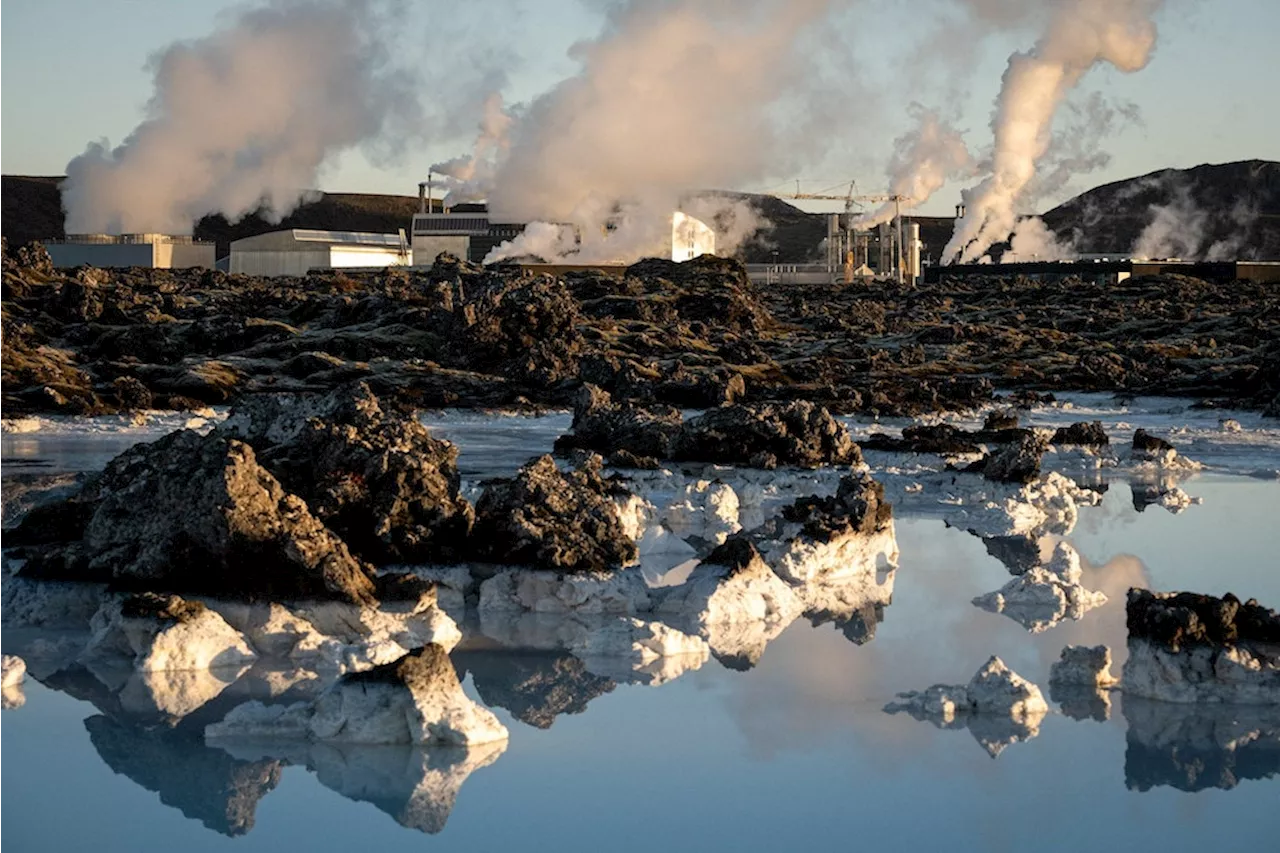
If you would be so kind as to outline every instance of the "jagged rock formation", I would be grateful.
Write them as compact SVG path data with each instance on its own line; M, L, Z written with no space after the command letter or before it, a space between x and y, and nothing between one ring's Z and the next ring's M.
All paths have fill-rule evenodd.
M34 552L21 573L29 577L107 581L136 589L258 598L336 598L362 604L373 600L374 587L367 567L351 555L345 544L312 515L304 501L287 491L259 464L251 447L237 440L181 430L150 444L137 445L116 458L75 497L28 515L12 534L17 543L43 545L56 538L62 541ZM45 523L53 515L58 524Z
M446 650L433 643L408 654L396 661L361 672L344 675L314 702L281 706L250 702L236 708L221 721L206 728L205 737L212 740L268 737L366 744L438 744L468 746L507 739L507 731L491 712L475 704L464 694Z
M1051 558L1043 565L1037 565L1014 577L999 590L973 599L973 604L991 612L1001 613L1018 622L1033 633L1040 633L1055 626L1065 619L1079 620L1087 611L1106 602L1105 594L1086 589L1081 583L1082 574L1079 553L1067 542L1058 542Z
M460 556L472 522L472 507L458 494L457 448L436 438L412 417L386 410L364 382L322 396L281 394L251 396L235 407L218 432L244 441L255 449L259 460L288 490L300 496L317 517L343 538L355 554L374 562L450 561Z
M1129 639L1129 656L1123 670L1123 684L1126 694L1174 702L1202 702L1260 704L1280 704L1280 615L1251 599L1243 603L1230 593L1221 598L1191 593L1158 593L1136 588L1129 591L1126 610Z
M568 472L560 472L551 456L543 456L525 465L515 477L490 483L477 505L472 551L478 560L496 563L524 565L560 573L612 571L636 559L635 543L625 534L610 488L600 477L598 460Z
M967 685L933 685L925 690L902 693L884 708L886 713L906 712L917 719L930 721L941 728L967 727L994 759L1011 743L1031 739L1038 734L1040 722L1049 709L1038 687L1010 670L999 658L993 656L978 671Z

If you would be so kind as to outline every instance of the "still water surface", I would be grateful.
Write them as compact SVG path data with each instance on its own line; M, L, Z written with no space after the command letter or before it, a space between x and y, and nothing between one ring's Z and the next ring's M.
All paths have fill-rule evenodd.
M1176 516L1155 505L1138 513L1122 476L1066 538L1085 558L1084 586L1106 592L1109 603L1038 635L969 601L1006 583L1010 575L976 537L931 518L898 511L900 559L892 602L872 631L855 642L831 624L792 623L745 671L712 660L659 686L619 684L589 672L567 654L511 650L470 636L454 655L469 694L492 707L512 733L505 749L479 759L400 748L301 748L273 743L234 748L234 756L201 741L202 716L234 702L237 685L171 729L139 718L88 671L27 677L24 705L1 716L3 842L10 851L227 850L763 850L868 848L890 850L1271 850L1280 836L1280 712L1254 710L1267 734L1232 750L1221 738L1221 717L1186 707L1124 699L1119 693L1078 720L1054 708L1035 736L990 754L973 731L947 730L881 709L897 692L966 680L992 653L1044 688L1051 663L1066 643L1110 644L1117 673L1124 658L1124 593L1131 586L1234 593L1280 604L1279 482L1240 474L1280 464L1280 446L1263 439L1233 473L1228 464L1185 481L1182 488L1205 501ZM507 472L566 428L568 419L442 418L440 425L462 445L466 473L477 478ZM95 458L89 439L73 441L76 462ZM47 443L25 458L53 457ZM5 435L6 472L14 455Z

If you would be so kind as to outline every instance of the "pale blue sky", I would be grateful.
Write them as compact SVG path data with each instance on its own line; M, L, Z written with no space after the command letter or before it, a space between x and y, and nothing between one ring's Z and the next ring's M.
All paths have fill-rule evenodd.
M68 161L93 140L122 141L139 121L152 87L146 59L175 40L196 38L213 30L220 16L241 4L211 0L199 4L166 0L5 0L0 17L2 78L0 164L6 174L62 174ZM1110 98L1134 102L1141 108L1143 124L1124 128L1102 146L1114 156L1109 167L1077 180L1074 190L1156 169L1251 158L1280 159L1280 112L1276 93L1280 80L1280 0L1170 0L1160 17L1161 41L1150 66L1136 75L1096 70L1083 82L1080 95L1098 89ZM850 138L831 139L829 156L805 175L777 175L777 179L856 180L867 192L880 189L891 140L906 128L905 99L913 98L929 106L952 106L973 150L990 145L989 116L1008 54L1034 42L1034 33L1014 32L983 41L970 66L950 75L898 67L893 58L907 55L912 27L902 27L898 1L866 0L856 36L850 40L850 65L863 74L840 109L859 110L862 85L887 91ZM398 52L429 74L433 57L445 53L464 64L475 50L512 54L508 100L528 99L576 68L565 52L574 41L592 36L599 30L601 0L421 0L407 4ZM468 139L414 143L395 163L371 165L360 152L348 152L331 163L319 180L321 190L412 193L431 163L464 152ZM929 212L948 212L960 189L952 186L938 195ZM436 36L447 23L449 36ZM918 25L919 10L907 22Z

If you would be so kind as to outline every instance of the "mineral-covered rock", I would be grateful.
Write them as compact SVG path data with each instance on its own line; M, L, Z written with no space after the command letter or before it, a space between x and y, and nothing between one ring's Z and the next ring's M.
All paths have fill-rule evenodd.
M1143 589L1130 589L1126 608L1129 633L1129 656L1123 668L1123 688L1127 694L1173 702L1229 702L1249 704L1280 704L1280 615L1252 600L1242 603L1230 593L1220 598L1190 593L1157 594Z
M567 472L560 472L551 456L543 456L524 466L515 477L490 483L477 505L473 541L474 557L485 562L525 565L555 572L568 573L612 571L635 560L636 546L626 534L608 485L600 478L598 462Z
M962 713L981 714L993 714L1023 718L1041 716L1049 710L1038 687L1022 678L1007 667L1000 658L992 656L977 672L967 685L935 685L922 692L915 691L899 694L899 698L885 709L891 713L916 710L932 715L936 714L948 719Z
M199 602L186 600L174 595L165 596L146 593L105 601L91 623L92 634L84 653L86 658L119 655L130 659L139 671L148 672L210 669L218 667L237 667L252 662L257 656L240 633L232 628L215 612Z
M218 723L206 728L207 739L251 738L264 736L373 744L440 744L466 746L507 739L507 731L492 713L471 701L463 692L455 670L444 649L432 643L398 660L361 673L345 675L313 703L299 703L288 706L266 706L255 701L239 706Z
M918 719L927 720L941 727L967 726L992 757L996 757L1009 743L1029 739L1037 735L1040 721L1048 711L1048 707L1038 687L1013 672L997 657L992 656L978 671L967 685L933 685L925 690L902 693L883 709L888 713L906 712Z
M0 686L7 688L20 685L26 677L26 666L22 658L12 655L4 654L0 666Z
M1034 633L1039 633L1055 626L1065 619L1078 620L1089 610L1106 602L1105 594L1086 589L1081 583L1080 556L1067 542L1058 542L1050 560L1042 566L1036 566L1010 580L999 590L973 599L973 605L1008 616Z
M1111 657L1110 649L1104 645L1090 647L1069 645L1062 649L1059 660L1053 663L1050 672L1050 684L1076 685L1092 687L1103 687L1115 684L1118 680L1110 673Z

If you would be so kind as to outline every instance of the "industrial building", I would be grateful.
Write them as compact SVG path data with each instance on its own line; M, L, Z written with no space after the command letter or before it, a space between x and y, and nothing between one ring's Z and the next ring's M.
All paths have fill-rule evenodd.
M260 276L302 276L312 269L369 268L410 265L412 259L409 245L404 234L384 234L306 229L287 229L236 240L230 244L229 272Z
M163 269L194 268L211 268L215 267L216 251L214 243L195 241L192 237L160 234L79 234L69 235L62 241L47 241L45 246L55 267L70 268L86 265L101 268L120 268L139 267Z
M1200 262L1169 260L1120 259L1083 260L937 266L927 268L925 278L927 283L936 283L943 280L972 277L1020 277L1035 280L1054 280L1076 278L1101 284L1116 284L1132 277L1165 274L1178 274L1209 281L1228 282L1242 280L1261 282L1280 282L1280 262L1229 261L1225 262Z

